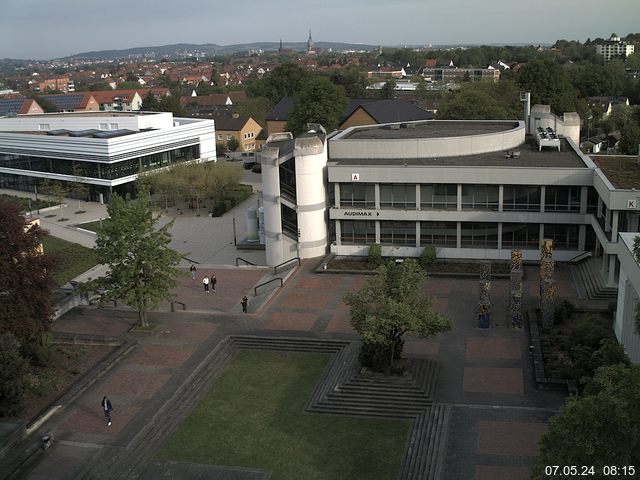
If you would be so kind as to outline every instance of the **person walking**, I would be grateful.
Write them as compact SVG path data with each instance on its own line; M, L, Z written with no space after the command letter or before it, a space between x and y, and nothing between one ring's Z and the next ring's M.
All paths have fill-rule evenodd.
M215 274L212 274L211 279L211 287L214 293L215 291L216 293L216 288L217 279Z
M243 314L248 312L248 299L246 295L242 298L241 302Z
M208 294L209 292L209 287L210 281L208 277L206 275L203 280L204 291Z
M190 268L190 269L192 280L195 280L196 276L196 268L195 264L192 264Z
M111 426L112 422L111 412L113 411L113 408L111 403L107 396L103 396L102 402L101 403L104 415L107 422L108 426Z

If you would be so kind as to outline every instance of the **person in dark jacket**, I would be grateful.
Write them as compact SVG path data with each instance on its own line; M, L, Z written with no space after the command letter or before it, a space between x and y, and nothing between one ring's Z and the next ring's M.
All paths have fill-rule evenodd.
M248 309L248 299L246 295L242 298L241 302L243 313L247 313Z
M112 405L110 401L107 397L108 396L104 396L101 403L104 415L108 425L110 426L112 424L112 420L111 413L113 409Z

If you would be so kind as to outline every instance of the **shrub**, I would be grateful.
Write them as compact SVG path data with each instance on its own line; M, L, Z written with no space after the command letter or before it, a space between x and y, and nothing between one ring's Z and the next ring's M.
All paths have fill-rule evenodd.
M38 337L25 341L22 345L22 355L30 361L33 365L40 366L48 366L50 362L52 354L52 337L50 333L46 332Z
M22 409L22 405L25 389L25 383L24 379L26 371L26 362L20 354L20 344L11 334L0 334L0 365L3 365L0 369L0 417L10 417L19 414Z
M571 319L575 310L575 306L571 302L567 300L563 300L560 304L556 306L555 310L554 321L555 324L562 324L567 320Z
M376 268L383 264L382 258L382 252L380 244L373 244L369 246L368 257L368 262L371 268Z
M590 314L577 321L574 336L574 342L590 347L594 351L600 348L602 340L605 339L611 338L611 328L608 320L597 314Z
M420 265L425 269L432 264L433 264L436 259L437 255L435 247L432 245L427 245L421 253L419 260Z
M395 365L390 365L391 351L391 345L364 342L359 353L359 359L362 365L377 372L381 372L397 374L403 374L404 366L399 362ZM400 359L402 354L404 343L403 339L398 339L395 344L394 355L396 359Z

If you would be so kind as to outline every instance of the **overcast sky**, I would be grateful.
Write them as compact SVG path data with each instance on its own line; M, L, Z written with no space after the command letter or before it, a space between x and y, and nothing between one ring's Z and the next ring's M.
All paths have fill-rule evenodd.
M398 0L245 0L241 2L218 0L105 0L0 0L0 58L49 59L87 51L186 43L213 43L223 45L264 41L305 42L311 28L313 40L390 45L456 44L461 43L550 43L561 38L584 41L588 38L607 37L614 31L622 36L640 31L640 0Z

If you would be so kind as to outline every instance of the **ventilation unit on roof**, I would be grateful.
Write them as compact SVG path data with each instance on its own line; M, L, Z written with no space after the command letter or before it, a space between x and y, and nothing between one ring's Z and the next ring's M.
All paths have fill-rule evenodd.
M400 129L400 125L398 124L389 124L384 126L385 129L394 130L398 130Z

